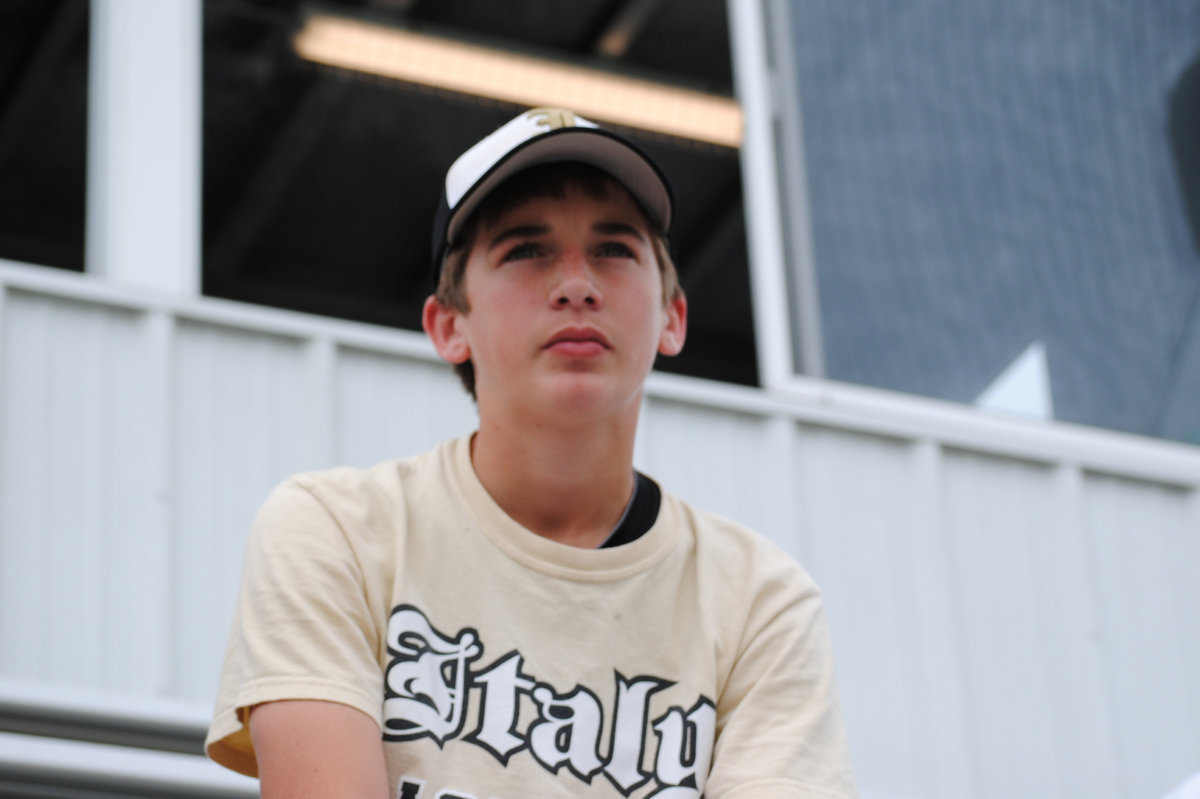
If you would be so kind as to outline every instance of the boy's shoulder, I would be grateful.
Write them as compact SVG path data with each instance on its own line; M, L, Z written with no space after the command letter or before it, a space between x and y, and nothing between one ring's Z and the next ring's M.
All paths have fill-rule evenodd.
M447 439L431 449L419 454L388 459L366 467L342 465L296 473L287 478L273 490L272 497L307 495L331 511L384 504L393 504L415 491L427 491L431 485L443 484L454 466L456 448L467 445L464 439Z
M725 584L744 586L774 584L785 585L806 595L821 593L816 583L797 557L764 533L725 515L696 506L663 488L664 510L669 502L675 507L672 513L688 529L697 558L708 564Z

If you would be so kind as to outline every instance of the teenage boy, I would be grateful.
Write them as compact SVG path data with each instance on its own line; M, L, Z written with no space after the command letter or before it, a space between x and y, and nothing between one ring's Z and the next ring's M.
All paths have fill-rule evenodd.
M675 355L684 344L687 307L665 244L673 207L668 185L656 166L630 143L567 111L534 108L468 149L449 170L433 239L438 291L424 306L424 326L440 356L454 365L478 404L479 430L416 458L296 476L275 489L254 523L248 546L242 590L207 746L213 760L261 779L264 797L543 799L550 797L850 798L855 792L834 688L829 642L819 592L804 571L768 541L738 525L688 506L633 469L631 457L644 382L656 354Z

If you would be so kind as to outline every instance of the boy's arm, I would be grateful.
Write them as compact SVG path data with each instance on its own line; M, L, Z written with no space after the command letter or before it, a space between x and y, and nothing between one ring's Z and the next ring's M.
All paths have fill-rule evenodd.
M713 766L703 794L712 799L735 796L739 799L808 799L812 797L857 797L834 678L831 641L820 592L807 576L789 576L785 573L765 583L746 630L746 639L718 702L718 729L722 729L714 748Z
M360 563L382 559L361 536L351 538L357 519L348 524L334 517L305 480L289 479L271 493L255 520L248 540L241 590L220 682L213 722L206 741L207 753L214 761L243 774L258 776L257 737L250 728L247 709L256 707L267 716L267 703L291 701L326 702L359 713L371 724L374 748L382 747L378 720L383 690L379 655L384 622L368 596L368 580ZM325 733L319 719L284 730L296 736L307 729ZM332 736L324 735L315 740L329 742ZM292 741L293 749L303 741Z
M263 799L322 799L329 796L344 799L387 799L389 792L380 731L374 720L359 710L338 703L319 701L281 701L260 705L251 710L249 724L257 759Z

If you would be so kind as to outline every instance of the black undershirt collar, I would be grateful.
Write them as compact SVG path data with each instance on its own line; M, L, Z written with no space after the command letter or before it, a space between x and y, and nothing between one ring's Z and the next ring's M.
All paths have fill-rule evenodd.
M611 535L601 544L599 548L610 548L633 542L647 532L655 524L661 503L661 490L655 482L640 472L635 472L635 483L634 494L629 507L623 518Z

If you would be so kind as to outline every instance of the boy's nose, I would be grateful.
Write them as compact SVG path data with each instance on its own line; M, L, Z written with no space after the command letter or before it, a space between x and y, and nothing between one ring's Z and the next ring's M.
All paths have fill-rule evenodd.
M567 308L598 308L602 302L602 296L594 281L594 275L585 257L578 253L565 254L559 266L559 279L551 294L551 301L554 306Z

